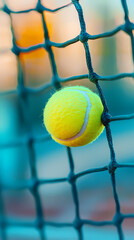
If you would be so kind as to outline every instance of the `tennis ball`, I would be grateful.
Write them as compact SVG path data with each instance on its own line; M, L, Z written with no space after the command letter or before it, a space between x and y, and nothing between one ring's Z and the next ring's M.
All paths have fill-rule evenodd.
M104 128L104 126L101 121L101 116L103 112L103 106L100 97L87 88L80 86L74 86L70 87L66 87L54 93L47 103L43 113L44 121L46 128L51 135L54 140L59 143L68 146L76 147L86 145L94 140L100 135Z

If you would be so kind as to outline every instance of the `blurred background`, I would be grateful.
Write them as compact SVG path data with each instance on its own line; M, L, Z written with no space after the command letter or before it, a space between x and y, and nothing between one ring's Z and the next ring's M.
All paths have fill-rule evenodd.
M3 144L17 142L27 136L28 132L23 118L21 114L21 106L18 94L11 94L3 95L3 91L10 91L16 89L18 84L18 65L16 56L11 51L12 45L12 38L11 25L12 23L16 44L21 47L27 47L44 42L44 34L41 14L35 11L27 13L15 14L11 14L11 16L0 10L0 129L0 178L2 184L15 184L24 180L29 180L31 177L28 152L27 146L24 144L20 146L3 148ZM110 178L108 172L89 174L78 179L77 183L80 205L80 210L81 218L86 219L90 219L98 221L111 220L115 213L115 207ZM89 44L93 65L95 72L101 75L112 75L124 72L133 72L133 66L131 44L130 37L122 31L112 37L95 40L89 40ZM108 31L124 23L124 13L120 1L90 0L81 0L88 33L92 35ZM75 210L72 198L71 188L68 183L49 184L41 185L39 190L44 211L45 219L49 221L66 222L73 222L75 215ZM69 169L67 153L65 147L56 143L51 139L43 142L34 144L37 164L37 174L40 179L49 179L54 178L67 177L69 173ZM23 72L26 87L36 88L51 82L52 74L48 53L42 48L27 53L20 53L19 58ZM108 104L109 110L112 115L126 114L134 112L134 80L129 78L117 81L105 82L100 82ZM48 28L51 41L60 43L76 37L80 32L80 28L77 13L73 5L54 13L45 13ZM75 165L75 173L88 169L98 167L102 167L110 162L110 156L105 131L94 143L81 147L72 149ZM53 48L58 71L60 77L64 78L76 75L88 73L86 63L84 50L82 44L79 42L64 48ZM3 189L2 194L7 218L15 218L21 220L25 218L32 220L36 219L35 203L34 198L28 190L9 190ZM111 123L113 138L117 161L121 163L134 163L134 120L130 120ZM33 137L48 134L43 124L42 112L49 97L55 91L51 88L41 94L29 94L27 98L28 116ZM134 213L134 192L133 188L134 176L134 169L129 168L125 169L118 169L116 173L117 185L122 213ZM84 240L96 240L101 239L114 240L119 239L115 227L107 227L95 228L91 227L83 227ZM46 232L49 240L77 240L77 235L75 229L71 228L61 228L47 227ZM8 240L15 240L40 239L37 230L28 228L17 228L9 227L7 230ZM31 8L35 8L37 0L7 0L6 2L9 8L15 11L25 10ZM134 219L124 220L123 224L125 240L132 240L134 233ZM47 1L43 0L44 6L49 8L54 9L70 2L66 0L51 0ZM88 79L65 83L61 85L84 85L96 92L95 86ZM134 0L127 0L130 15L130 20L134 22ZM0 7L3 6L2 0L0 0Z

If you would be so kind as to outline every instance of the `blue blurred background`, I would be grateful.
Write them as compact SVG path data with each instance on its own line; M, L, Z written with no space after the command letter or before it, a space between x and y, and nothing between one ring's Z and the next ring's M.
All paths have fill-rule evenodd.
M27 136L28 132L21 111L21 104L18 94L4 95L0 94L0 175L1 183L5 185L11 184L12 185L31 178L27 146L24 144L18 147L2 147L6 144L20 141ZM87 219L91 219L99 221L112 219L115 212L115 207L109 173L107 171L102 173L96 173L81 177L77 182L79 197L81 218ZM93 65L96 72L101 75L111 75L123 72L133 72L133 66L130 37L122 31L112 37L89 41L89 45L91 53ZM108 31L123 23L124 13L120 1L86 0L81 1L87 26L87 32L93 35ZM56 184L41 185L39 189L46 220L50 221L65 222L73 222L75 213L70 184L66 183L58 183ZM54 178L67 177L69 173L69 168L67 154L65 147L55 143L51 138L46 141L34 144L35 148L37 164L37 171L39 179L49 179ZM11 51L12 44L11 21L10 17L2 11L0 11L0 89L1 93L5 91L9 91L17 88L17 78L18 70L16 57ZM39 49L28 53L20 53L19 58L24 73L25 86L35 88L39 87L51 81L52 73L48 55L44 49ZM102 88L108 104L109 110L112 115L126 114L134 112L134 84L133 79L120 79L119 81L101 82ZM42 21L40 14L34 11L27 13L11 15L16 42L20 47L27 47L43 42L44 40ZM108 164L110 160L110 156L105 131L94 143L78 148L72 148L76 173L90 168L101 167ZM78 35L80 31L79 20L73 5L54 14L50 13L45 13L51 40L55 42L63 42ZM85 58L83 47L81 43L77 43L62 49L53 48L55 56L59 76L63 78L76 75L88 73ZM134 163L134 120L130 120L111 123L112 132L117 161L121 163ZM34 199L28 190L3 190L2 193L5 205L5 210L7 217L12 217L21 220L25 218L34 220L36 216ZM46 130L43 124L42 112L49 97L55 90L50 88L40 94L29 94L27 98L28 116L32 131L32 136L38 136L47 134ZM125 169L118 169L116 173L117 185L122 213L134 213L134 193L133 189L134 175L134 170L129 168ZM83 230L85 240L96 240L101 239L114 240L118 239L117 233L115 228L104 227L100 228L84 227ZM48 226L47 231L48 240L77 240L77 235L73 228L60 229ZM38 233L35 229L30 229L8 228L8 240L40 239ZM37 1L33 0L27 1L8 0L7 3L10 8L15 11L22 10L35 7ZM130 219L123 222L125 240L133 240L134 219ZM53 9L70 2L66 0L50 0L44 2L45 6ZM95 86L87 80L78 80L80 81L69 82L62 85L84 85L96 92ZM130 19L134 22L134 0L127 0L130 13ZM0 1L0 6L2 6L2 1Z

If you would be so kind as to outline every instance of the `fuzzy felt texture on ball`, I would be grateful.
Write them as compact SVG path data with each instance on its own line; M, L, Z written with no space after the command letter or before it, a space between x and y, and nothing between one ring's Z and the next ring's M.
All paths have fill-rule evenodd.
M101 121L101 116L103 112L103 106L100 97L87 88L80 86L73 86L71 87L66 87L54 93L47 103L43 113L44 121L46 128L51 135L54 140L59 143L68 146L76 147L85 145L91 142L97 138L101 133L103 131L104 127Z

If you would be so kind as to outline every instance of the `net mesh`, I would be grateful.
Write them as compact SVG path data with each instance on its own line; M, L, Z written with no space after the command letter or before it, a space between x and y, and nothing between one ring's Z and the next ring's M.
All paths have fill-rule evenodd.
M118 236L120 240L124 239L122 224L125 218L134 218L134 214L125 214L121 213L119 199L116 187L116 176L115 171L117 168L134 167L132 164L119 164L116 160L111 131L109 122L114 121L134 118L134 114L124 115L114 117L109 114L109 110L106 103L104 95L99 82L103 80L109 81L129 77L134 78L134 73L123 73L115 75L103 77L94 72L88 42L89 39L94 39L110 37L123 30L131 39L132 52L133 62L134 60L134 38L133 34L134 24L130 21L128 8L126 0L121 0L122 7L124 12L124 24L121 25L110 31L95 35L91 35L86 32L86 24L84 18L82 6L78 0L72 0L69 4L53 10L47 8L38 0L36 8L23 11L18 11L16 12L9 9L5 1L2 10L8 14L15 13L17 14L29 12L35 10L41 14L43 24L45 41L43 43L32 46L26 48L18 47L15 42L15 38L11 18L11 27L13 39L13 46L12 51L17 57L19 73L18 74L18 89L1 93L3 95L17 93L22 106L21 110L28 133L26 138L11 143L1 144L0 148L14 147L26 144L28 149L31 174L32 177L30 181L29 180L11 187L13 189L28 189L34 197L36 209L36 220L33 222L26 221L22 222L18 222L12 219L7 219L4 210L4 201L2 197L2 185L0 188L0 209L1 213L0 222L1 226L2 240L7 240L7 227L10 226L31 226L37 229L40 235L40 240L47 240L47 237L45 233L45 226L66 227L73 227L77 232L79 240L84 240L82 229L84 225L98 226L114 226L117 230ZM104 107L104 112L102 116L102 121L105 126L107 139L111 157L109 164L105 166L88 170L75 174L74 169L74 162L70 148L66 147L70 169L70 172L67 178L45 179L46 180L38 179L37 175L36 158L34 146L34 142L42 142L49 138L49 136L40 137L32 136L32 132L30 127L30 123L26 116L28 115L27 99L29 94L39 94L43 93L45 89L49 89L52 85L57 90L61 88L61 83L85 78L87 78L96 86ZM76 184L76 180L82 176L97 172L101 172L108 171L110 175L116 209L113 220L109 221L101 221L85 220L80 218L78 191ZM39 192L39 186L42 184L61 183L59 182L68 182L71 186L73 199L75 206L75 220L71 223L64 223L52 222L45 220ZM23 73L18 57L20 52L28 52L40 48L44 48L48 52L53 75L51 82L39 88L34 89L25 86ZM57 43L50 41L48 29L44 12L56 12L72 4L77 12L81 29L80 34L71 40L61 43ZM85 50L86 61L88 70L88 74L85 74L76 76L72 76L68 78L60 78L58 75L55 59L52 47L61 48L66 47L79 41L82 43Z

